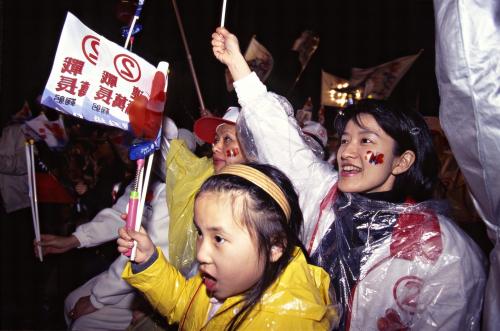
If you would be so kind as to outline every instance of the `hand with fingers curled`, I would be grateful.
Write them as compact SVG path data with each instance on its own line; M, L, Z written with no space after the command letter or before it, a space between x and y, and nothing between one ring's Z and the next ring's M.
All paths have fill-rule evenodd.
M35 240L33 241L35 255L38 257L38 251L37 247L41 245L43 256L51 254L60 254L69 251L69 250L80 246L80 242L74 235L66 236L61 236L49 234L41 234L40 242Z
M127 229L123 227L118 230L119 237L117 240L118 250L121 254L125 254L128 250L132 248L134 244L134 239L137 243L137 247L136 254L134 262L139 264L148 261L150 257L154 254L156 248L155 247L152 241L142 226L139 232L131 229Z
M69 317L73 320L75 320L79 318L84 315L90 314L98 310L98 309L94 307L90 299L90 296L84 296L79 299L73 308L69 313Z
M245 59L240 50L239 43L237 37L226 29L220 26L212 35L212 40L211 42L214 55L219 61L227 66L234 80L238 80L248 75L251 71Z

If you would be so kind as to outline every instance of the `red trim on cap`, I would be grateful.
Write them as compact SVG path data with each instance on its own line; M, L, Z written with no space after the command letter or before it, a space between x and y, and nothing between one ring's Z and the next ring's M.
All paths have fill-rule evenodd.
M216 128L221 124L229 124L234 125L237 123L230 121L217 117L204 117L197 120L194 124L194 132L199 138L205 142L210 144L214 142L216 132Z

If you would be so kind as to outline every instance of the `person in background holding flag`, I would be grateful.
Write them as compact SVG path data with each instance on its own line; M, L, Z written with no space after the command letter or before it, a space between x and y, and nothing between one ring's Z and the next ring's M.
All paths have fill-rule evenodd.
M119 277L128 258L120 255L107 270L91 279L68 295L65 304L65 318L70 330L124 330L132 322L133 309L137 296L134 290ZM93 247L117 239L118 229L124 225L122 217L126 212L129 197L133 184L129 184L124 193L111 208L102 209L90 222L80 225L71 236L65 237L43 234L41 242L33 244L42 246L44 255L51 254L60 254L74 248ZM165 156L159 151L160 156L154 168L154 173L151 178L147 196L143 223L150 233L154 242L168 252L169 216L166 195L165 170ZM177 129L171 120L165 117L163 129L162 149L167 149L168 141L177 138L171 135L169 131L177 132Z

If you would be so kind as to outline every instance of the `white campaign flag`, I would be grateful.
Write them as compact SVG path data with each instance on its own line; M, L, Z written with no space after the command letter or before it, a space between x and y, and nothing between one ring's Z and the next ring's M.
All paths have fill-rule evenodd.
M260 43L256 40L255 36L253 36L245 53L244 57L248 64L251 70L254 71L262 82L265 82L272 70L274 62L273 58L270 52ZM225 73L226 77L226 86L228 91L233 91L233 80L227 68Z
M350 85L355 88L360 87L363 91L363 99L370 95L375 99L384 99L388 98L397 84L418 57L424 50L420 50L417 54L403 57L394 60L375 67L363 69L361 68L352 68L351 72Z
M86 120L124 129L128 129L129 117L127 111L128 106L136 96L143 94L149 98L151 82L157 69L140 57L89 29L72 14L68 12L59 42L52 69L42 97L42 104L67 114L75 116Z

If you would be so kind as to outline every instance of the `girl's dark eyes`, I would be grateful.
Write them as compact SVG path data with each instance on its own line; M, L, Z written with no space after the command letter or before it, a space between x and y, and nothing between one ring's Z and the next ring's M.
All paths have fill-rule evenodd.
M218 235L215 235L214 238L217 244L221 244L225 242L225 239L222 237Z
M344 144L348 142L349 141L345 138L342 138L340 141L341 144Z
M231 143L233 141L231 137L227 136L225 136L224 139L224 143L227 144Z

